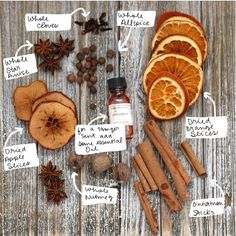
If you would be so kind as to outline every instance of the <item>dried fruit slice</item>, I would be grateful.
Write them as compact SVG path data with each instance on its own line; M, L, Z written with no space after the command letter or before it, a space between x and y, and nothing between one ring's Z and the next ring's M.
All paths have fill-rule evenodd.
M76 114L76 107L73 101L64 94L61 92L55 91L51 91L53 92L48 92L48 93L38 98L34 103L32 107L32 111L36 110L35 109L40 103L48 101L54 101L59 102L66 106L67 106L73 110Z
M157 75L156 79L151 86L148 95L148 105L150 113L156 118L163 120L167 120L179 117L187 111L189 105L188 98L188 93L184 85L181 80L180 80L174 75L170 73L166 72L162 72Z
M43 102L37 106L35 110L32 115L29 125L29 132L34 139L42 146L47 149L54 150L58 148L62 147L67 144L74 135L75 127L77 123L77 119L76 115L73 110L66 106L58 102Z
M207 54L207 50L208 46L207 44L207 40L203 31L202 32L202 28L193 22L187 21L178 20L175 20L171 21L166 21L161 24L156 33L153 39L152 44L152 49L154 50L156 46L160 43L160 41L169 36L174 35L180 35L188 37L192 39L199 47L202 53L203 57L203 61L205 61Z
M174 35L166 38L161 41L157 46L154 51L152 55L153 56L160 54L164 54L173 53L179 54L185 56L189 58L200 65L201 66L203 62L202 55L201 51L198 45L191 39L185 36L178 35Z
M156 25L156 32L157 30L163 22L175 20L182 20L191 22L196 24L201 27L201 28L205 35L205 31L203 27L199 21L194 17L191 15L184 13L176 11L169 11L164 13L159 16L158 21Z
M172 73L176 75L183 83L188 92L189 96L189 102L191 106L194 103L200 94L202 89L203 81L203 71L199 65L188 58L184 56L176 54L166 54L164 55L160 55L153 58L148 65L144 73L143 80L143 85L146 92L148 91L155 80L158 73L163 71L167 71Z
M17 87L14 92L13 99L16 116L20 119L25 121L29 121L32 113L32 106L35 100L41 96L47 93L47 87L44 81L38 80L34 81L30 84L31 85Z

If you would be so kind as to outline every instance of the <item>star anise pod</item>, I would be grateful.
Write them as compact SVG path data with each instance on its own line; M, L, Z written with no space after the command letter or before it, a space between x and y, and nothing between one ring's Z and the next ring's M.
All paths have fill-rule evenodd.
M47 191L47 196L48 202L52 201L58 205L59 205L61 201L65 198L67 198L67 196L65 192L61 190L64 186L64 180L62 180L58 179L57 183L53 186L49 187Z
M53 74L55 70L60 70L61 68L60 64L59 66L59 62L61 58L62 57L56 58L52 56L48 57L43 59L45 60L39 64L39 67L43 68L45 72L46 71L51 71Z
M54 49L52 44L51 43L49 39L45 40L41 40L41 38L38 43L34 44L34 49L35 53L41 57L46 57L51 53L52 53Z
M56 47L55 52L56 53L57 53L61 56L62 56L66 55L68 58L70 51L71 53L74 49L74 40L70 40L67 38L64 40L60 34L60 36L59 43L54 43L52 44Z
M53 166L51 161L49 161L47 165L41 165L41 174L40 172L39 176L45 178L49 176L54 176L59 177L62 173L62 171L60 170L56 170L56 166Z

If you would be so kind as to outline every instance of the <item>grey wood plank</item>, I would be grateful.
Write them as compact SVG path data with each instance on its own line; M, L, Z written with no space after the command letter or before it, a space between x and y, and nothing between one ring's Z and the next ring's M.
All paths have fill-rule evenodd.
M232 103L235 97L235 56L235 2L217 2L216 4L208 3L202 3L202 16L209 33L209 56L205 65L205 72L206 76L205 83L205 90L211 92L213 98L216 103L217 116L227 116L228 120L228 133L227 138L223 139L208 140L204 141L204 153L209 173L209 179L216 179L223 190L232 199L233 191L233 182L234 170L232 167L232 162L234 162L235 150L235 107ZM223 216L215 217L206 218L206 235L234 235L233 227L234 223L234 210L231 205ZM216 189L209 189L209 183L205 184L206 193L206 197L220 197L220 192ZM203 110L204 116L209 116L213 114L212 105L204 101L203 106Z
M122 152L122 161L131 166L131 157L137 153L136 149L136 145L144 140L143 124L147 118L145 97L143 92L141 79L145 68L150 56L150 45L153 35L153 28L137 28L132 30L131 35L126 45L129 49L128 52L121 52L121 63L120 74L126 78L128 87L127 92L131 100L133 112L134 124L134 138L128 143L128 147L126 151ZM121 217L122 215L121 224L121 235L151 235L150 228L146 220L146 217L138 199L138 198L133 186L134 181L138 179L135 171L132 167L132 179L126 186L122 186L121 193ZM139 2L125 1L121 3L120 10L154 10L158 9L159 2ZM161 221L160 210L160 194L157 192L148 195L159 222ZM129 29L128 27L120 27L120 39L122 42L126 39Z
M63 177L65 180L65 191L69 197L58 207L56 205L47 203L45 188L43 186L40 179L37 180L39 181L38 188L38 222L37 235L78 235L80 232L80 198L74 188L72 182L71 175L73 171L68 167L68 157L70 153L74 148L74 139L64 147L54 151L50 151L46 150L39 145L38 148L38 153L41 163L45 164L50 160L58 168L63 170ZM76 52L78 49L78 36L72 25L72 29L70 31L56 32L39 32L39 38L45 39L49 38L54 41L58 40L60 33L64 38L67 37L70 39L76 39L75 45L75 49L68 58L66 56L62 61L62 70L53 74L49 73L45 73L41 69L38 74L38 78L43 80L47 83L49 91L61 91L64 93L74 101L77 107L77 112L79 112L79 105L80 107L79 98L80 94L78 85L69 83L66 79L66 76L70 73L76 74L74 63L76 56ZM61 14L70 13L77 8L77 4L72 2L38 2L38 12L40 13Z
M7 172L3 172L3 193L2 193L4 204L3 210L4 218L4 235L34 235L36 230L37 224L37 168L30 168L28 169L21 169ZM26 42L24 40L35 41L35 35L29 35L25 32L24 23L21 12L30 10L37 11L37 5L31 3L9 2L1 3L1 26L2 58L14 56L17 48ZM37 78L37 74L31 75L33 76L7 81L3 77L1 91L3 97L2 106L2 113L4 117L2 121L2 133L3 141L5 141L7 136L13 131L15 127L21 127L25 130L22 135L17 134L12 137L8 145L13 145L33 142L27 132L27 124L18 120L15 115L12 99L13 92L17 86L24 85ZM24 48L19 54L28 53Z
M82 206L81 222L83 222L81 229L81 235L119 235L119 199L116 205L106 205ZM118 64L118 53L114 59L109 61L108 62L114 65L114 72L107 74L104 67L99 67L97 73L98 81L97 86L97 94L91 96L85 82L82 86L81 101L81 124L87 124L92 119L98 116L100 113L107 114L107 100L108 96L107 83L107 79L118 75L119 71ZM80 49L85 46L90 46L92 43L98 46L97 56L106 56L106 51L110 48L116 51L118 30L115 26L115 17L118 6L118 2L85 2L82 6L91 12L91 17L98 18L102 12L106 12L110 24L113 29L112 31L105 32L98 35L88 34L84 36L80 36L81 39L80 44ZM89 164L81 171L81 183L86 184L100 186L109 186L111 178L111 171L105 173L101 175L95 175L92 171ZM119 161L119 153L109 153L112 157L113 161L113 165ZM89 110L89 106L92 102L97 104L97 109L94 111Z

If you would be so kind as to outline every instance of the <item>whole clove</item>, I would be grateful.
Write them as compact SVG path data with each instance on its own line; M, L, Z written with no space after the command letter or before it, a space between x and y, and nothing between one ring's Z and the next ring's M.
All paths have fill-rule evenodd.
M100 16L99 19L91 18L87 21L75 21L75 24L79 25L81 28L83 25L84 29L82 31L82 35L84 35L90 32L95 34L99 34L99 32L103 32L108 31L113 29L110 27L108 27L109 25L107 21L105 20L106 14L104 11ZM96 50L95 48L94 52Z

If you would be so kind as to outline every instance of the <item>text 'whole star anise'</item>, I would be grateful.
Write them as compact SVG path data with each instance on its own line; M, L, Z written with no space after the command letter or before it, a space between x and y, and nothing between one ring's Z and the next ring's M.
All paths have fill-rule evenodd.
M56 170L56 166L53 166L51 161L49 161L47 165L41 165L41 173L38 175L42 178L44 186L46 187L47 191L47 198L48 202L53 202L59 205L62 200L67 197L66 193L63 191L64 187L64 182L66 181L60 178L60 177L62 174L62 170Z

